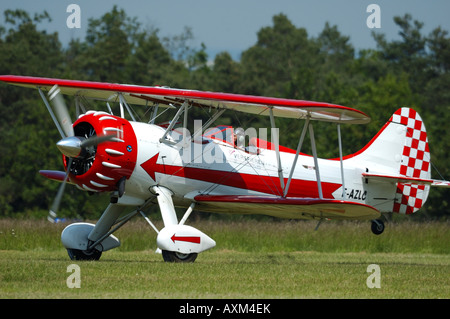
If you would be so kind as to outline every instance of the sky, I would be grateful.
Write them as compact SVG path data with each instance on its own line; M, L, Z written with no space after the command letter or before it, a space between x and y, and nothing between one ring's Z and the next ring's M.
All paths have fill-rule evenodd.
M400 40L399 30L393 21L393 16L402 16L408 12L414 19L424 23L422 32L427 35L438 26L450 32L450 1L446 0L288 0L154 0L129 0L125 1L103 0L1 0L0 8L2 12L7 9L24 9L32 15L46 10L52 18L52 22L39 25L40 29L45 29L48 33L58 32L60 40L64 46L73 38L84 39L90 17L98 19L105 13L110 11L115 4L126 12L129 17L136 17L144 28L158 29L160 37L180 35L186 26L191 28L194 36L192 47L200 49L201 42L205 44L209 57L212 61L217 53L227 51L238 61L241 53L256 43L258 31L263 27L272 25L272 16L283 12L296 27L304 27L310 37L317 37L323 29L326 22L337 26L342 35L350 36L350 42L356 50L374 48L376 44L371 35L372 31L385 34L388 40ZM68 28L66 19L73 13L66 10L70 4L77 4L80 9L80 28ZM366 12L369 4L378 4L380 28L368 28L367 19L374 11ZM4 26L4 15L0 16L0 24Z

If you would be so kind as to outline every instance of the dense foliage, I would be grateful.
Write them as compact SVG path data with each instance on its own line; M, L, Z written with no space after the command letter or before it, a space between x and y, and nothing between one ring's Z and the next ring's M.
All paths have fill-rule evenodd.
M240 61L235 61L227 51L217 54L211 63L203 43L199 49L190 47L194 35L187 26L180 35L169 38L161 38L157 29L143 28L138 19L129 17L124 10L115 7L97 19L90 19L85 39L74 39L64 48L55 33L49 34L39 27L43 20L51 20L46 12L32 16L23 10L4 10L6 24L0 27L0 74L13 74L150 85L164 85L183 88L323 101L361 109L373 118L368 126L343 126L344 153L352 153L364 146L399 107L405 106L416 108L426 123L433 164L433 178L450 178L448 160L449 141L445 126L449 123L450 103L450 38L447 31L438 27L426 36L421 31L423 25L407 14L394 18L399 30L400 40L388 41L382 33L373 33L378 48L356 52L348 37L340 33L337 27L326 24L322 32L316 37L309 36L306 29L295 25L283 14L274 15L272 24L259 30L256 43L242 53ZM38 175L39 169L62 169L61 155L54 146L59 136L37 92L32 90L0 84L0 216L45 216L59 185ZM61 214L92 218L99 217L109 198L99 197L95 200L72 187L67 187ZM316 134L319 157L338 157L337 135L335 125L317 123ZM449 218L449 191L434 189L420 215L431 218ZM246 127L269 127L268 119L233 113L225 113L220 123ZM285 119L277 119L283 145L295 148L302 123ZM308 146L302 150L308 152Z

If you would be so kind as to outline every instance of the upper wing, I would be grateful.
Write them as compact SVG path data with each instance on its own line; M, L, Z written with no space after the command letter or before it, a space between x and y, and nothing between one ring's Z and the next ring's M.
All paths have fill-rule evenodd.
M59 79L8 75L0 76L0 81L26 87L40 88L47 91L56 84L60 87L62 94L83 96L89 98L104 100L116 100L120 92L129 104L145 105L148 101L164 105L175 104L180 104L188 99L194 106L201 106L230 109L242 112L267 116L269 115L269 109L272 108L274 116L279 117L303 119L309 115L313 120L341 123L364 124L370 122L370 118L364 113L356 109L327 103L299 100L245 95L169 88L163 87L144 86Z
M226 213L235 213L264 214L282 218L303 219L328 218L335 219L375 219L380 216L380 212L372 206L349 201L330 199L304 198L287 198L271 196L253 196L231 195L198 195L193 198L197 202L196 209Z

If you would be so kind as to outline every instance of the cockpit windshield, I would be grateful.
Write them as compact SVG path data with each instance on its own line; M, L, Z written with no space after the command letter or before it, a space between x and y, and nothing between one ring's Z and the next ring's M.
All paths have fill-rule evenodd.
M209 138L215 140L219 140L231 145L234 145L234 130L232 126L219 125L219 126L214 127L207 130L203 136L206 138Z
M237 149L240 149L246 152L254 154L259 154L260 152L257 146L253 143L253 139L251 139L249 144L246 148L245 137L245 131L241 128L234 129L232 126L220 125L213 128L208 129L203 136L203 138L214 140L218 140L223 142Z

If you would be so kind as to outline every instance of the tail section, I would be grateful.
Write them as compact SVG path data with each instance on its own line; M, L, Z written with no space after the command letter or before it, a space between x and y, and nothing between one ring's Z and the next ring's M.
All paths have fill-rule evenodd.
M406 133L402 153L402 158L399 172L401 176L430 180L431 176L430 154L427 135L425 125L420 116L415 110L408 108L401 108L394 113L389 121L406 126ZM429 185L410 183L398 183L393 208L393 212L404 214L411 214L420 209L427 199L430 187Z
M425 126L420 116L415 110L408 108L401 108L396 111L385 125L363 150L359 151L356 158L363 161L367 167L363 177L368 181L374 182L370 186L377 195L373 199L373 205L377 205L378 201L383 203L383 211L390 211L402 214L412 214L421 208L427 199L430 187L433 183L431 176L430 154ZM391 194L395 188L395 195ZM391 186L386 187L388 182Z

